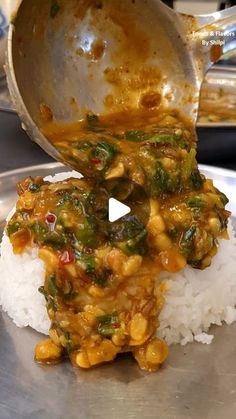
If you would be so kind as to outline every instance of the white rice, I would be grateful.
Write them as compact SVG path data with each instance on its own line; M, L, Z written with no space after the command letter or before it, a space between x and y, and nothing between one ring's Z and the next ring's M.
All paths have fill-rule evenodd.
M194 269L188 266L182 271L174 274L166 273L162 273L161 276L166 282L167 287L169 288L165 295L166 302L159 318L160 322L160 327L158 331L158 335L166 340L167 344L180 343L184 345L189 342L195 341L210 344L214 336L206 333L212 324L220 325L224 322L230 324L236 320L236 262L235 258L236 252L236 240L231 222L228 229L230 240L221 240L217 254L214 258L210 267L204 270L200 270Z
M17 326L22 327L30 326L41 333L48 334L50 324L45 306L45 299L43 295L38 292L38 288L44 284L45 270L44 262L38 256L38 249L36 248L27 251L20 255L15 255L8 236L4 233L1 245L0 268L0 306L2 306L3 311L7 312ZM59 173L55 176L49 176L44 179L53 183L71 177L81 178L81 174L75 171ZM8 214L7 221L14 214L15 208Z
M236 320L236 265L235 261L236 241L231 223L229 227L230 240L221 240L219 250L210 267L202 271L197 270L187 267L180 273L172 274L162 272L161 277L166 283L168 289L165 295L166 302L160 316L160 327L157 334L166 340L168 344L180 343L184 344L195 341L210 344L214 336L206 333L212 324L221 325L223 321L229 324ZM38 258L38 252L37 247L20 255L14 255L11 244L8 237L4 234L1 246L0 271L0 304L2 308L13 320L18 327L30 326L39 332L47 334L50 325L46 311L44 298L37 290L44 282L45 269L43 261ZM75 171L67 173L61 173L53 177L49 176L45 179L54 182L70 177L82 177Z

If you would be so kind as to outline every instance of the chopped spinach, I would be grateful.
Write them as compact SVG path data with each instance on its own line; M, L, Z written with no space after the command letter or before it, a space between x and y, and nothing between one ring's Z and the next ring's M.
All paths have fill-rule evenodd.
M222 192L218 191L219 193L220 199L222 203L224 206L228 204L229 202L229 200L226 195Z
M93 280L94 283L98 286L102 288L106 286L107 284L107 277L104 275L105 276L101 275L94 275Z
M29 191L33 193L38 192L40 190L41 186L41 185L34 183L29 186Z
M203 175L201 175L198 169L194 169L191 174L191 179L193 186L195 190L199 190L201 187L203 183L204 178Z
M78 227L75 232L75 236L78 241L82 243L83 246L88 247L95 248L97 244L97 238L98 240L96 233L96 225L92 220L87 217L84 221L83 224Z
M30 230L34 233L35 241L41 243L44 241L45 235L48 231L48 230L47 226L43 223L39 221L35 221L35 222L29 225Z
M86 273L90 273L94 272L94 271L96 267L96 261L94 256L92 255L80 254L79 258L78 259L85 265L85 269Z
M201 267L201 263L202 261L198 259L194 259L192 260L188 260L188 264L192 266L193 268L200 269Z
M132 215L128 214L115 222L111 223L108 225L109 231L109 238L112 242L115 241L121 241L125 240L130 239L137 236L139 233L143 231L144 227L145 226L141 223L136 215Z
M198 197L191 197L187 199L186 203L188 207L193 208L202 208L206 206L207 205L205 201Z
M19 221L13 222L12 221L8 223L7 228L7 234L10 236L20 230L20 229L22 225L22 223L18 222Z
M63 333L65 340L64 344L62 345L65 346L68 352L70 352L72 350L73 346L73 341L72 341L70 333L68 331L64 331Z
M124 139L129 141L138 142L142 142L147 140L149 135L146 133L140 130L129 130L131 131L126 131L124 134Z
M51 18L55 18L58 13L60 9L60 7L57 0L53 0L51 1L50 16Z
M110 223L109 228L109 239L111 243L120 249L128 255L136 253L143 255L147 253L147 232L144 226L135 215L128 215L121 218L118 222Z
M154 177L156 182L159 187L160 191L164 191L167 190L167 186L169 178L169 176L167 172L164 168L161 162L157 161L156 166L156 172Z
M178 232L176 228L175 227L171 227L170 229L169 227L168 233L170 237L173 241L176 241L178 237Z
M153 134L148 138L148 142L152 143L156 143L169 144L174 146L178 145L180 148L185 149L187 148L187 145L183 140L181 136L177 135L174 133L170 134Z
M187 256L191 253L193 246L193 242L194 236L196 232L196 227L197 226L193 225L186 231L185 231L182 237L180 244L180 248L184 255L185 254Z
M114 242L114 245L123 251L125 254L130 255L135 254L146 255L148 252L147 237L147 233L146 229L143 229L138 235L126 241L120 242Z
M227 228L228 220L228 218L223 216L223 215L220 209L216 208L214 209L217 216L219 220L221 225L221 229L223 230Z
M190 242L193 238L196 232L196 226L194 225L192 225L184 234L182 239L182 243L186 243Z
M132 130L128 131L125 131L124 135L124 139L129 141L136 142L160 143L165 144L169 144L175 146L177 145L184 149L187 148L187 144L184 141L180 135L176 135L175 133L166 134L162 133L149 133L139 130Z
M94 146L90 154L90 162L95 165L96 169L100 171L102 171L108 168L110 164L117 152L117 148L114 145L104 141L103 142L99 142L96 146Z
M73 285L70 283L72 282L66 281L66 290L64 287L64 297L68 302L68 300L72 300L76 298L78 296L78 292L74 291L73 289Z
M51 232L49 232L45 234L42 240L43 245L44 244L47 244L59 250L63 249L66 245L68 240L68 235L67 235L64 233L58 233L55 231Z
M173 192L177 190L179 186L179 176L177 175L172 175L168 173L161 162L161 161L157 160L156 163L154 176L150 177L149 186L149 188L151 196L156 197L163 193Z
M53 298L51 298L51 297L47 299L47 309L48 311L51 310L55 312L57 312L58 308L56 303Z
M182 167L182 179L183 181L187 181L190 177L196 164L196 158L195 160L196 154L196 150L193 148L192 148L187 155Z

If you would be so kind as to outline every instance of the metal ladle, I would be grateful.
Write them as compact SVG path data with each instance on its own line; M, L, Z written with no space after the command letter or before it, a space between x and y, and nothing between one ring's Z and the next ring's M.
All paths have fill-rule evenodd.
M112 112L140 106L146 94L161 97L161 104L167 108L176 108L196 122L201 83L206 72L212 64L218 60L223 53L236 47L236 7L204 16L191 16L177 13L158 0L23 0L9 32L8 55L6 70L9 88L16 109L29 136L35 141L49 154L57 160L64 162L63 157L49 142L41 132L42 120L42 104L51 110L55 120L61 122L74 122L84 117L88 111L98 114Z

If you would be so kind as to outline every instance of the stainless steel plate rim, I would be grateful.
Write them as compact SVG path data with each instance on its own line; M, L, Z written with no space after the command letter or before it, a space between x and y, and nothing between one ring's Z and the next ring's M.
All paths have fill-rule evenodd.
M53 169L59 168L63 167L63 164L59 163L44 163L46 164L42 164L24 167L0 173L0 179L11 176L16 175L26 174L33 171L37 170L48 169L48 170ZM66 170L67 171L71 171L72 169L68 167L64 166Z

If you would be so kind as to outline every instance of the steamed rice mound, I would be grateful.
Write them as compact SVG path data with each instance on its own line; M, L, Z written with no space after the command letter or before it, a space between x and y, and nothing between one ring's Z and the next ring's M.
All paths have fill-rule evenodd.
M210 267L202 271L188 267L179 273L171 274L166 272L162 273L161 277L165 284L166 291L165 296L166 302L159 317L160 325L158 332L158 336L166 340L167 344L179 343L184 344L195 341L209 344L214 336L206 334L211 324L221 325L223 321L229 324L236 320L236 265L235 261L236 241L231 223L229 229L230 240L221 240L217 254L214 258ZM1 246L0 271L0 304L2 308L13 320L17 326L22 327L30 326L41 333L48 334L50 323L46 310L44 297L38 292L38 288L44 284L45 270L44 262L38 258L38 251L36 247L20 255L14 255L9 238L4 234ZM69 172L45 179L56 182L72 176L81 177L77 172Z
M206 333L212 324L221 325L223 321L230 324L236 320L236 265L235 261L236 249L236 240L231 222L230 221L228 229L230 240L221 240L217 255L213 258L211 266L203 270L194 269L188 266L182 271L174 274L163 272L160 277L166 281L167 292L165 294L165 298L166 302L159 316L160 326L158 330L158 335L165 340L167 344L180 343L183 345L189 342L196 341L204 343L211 343L213 336Z

